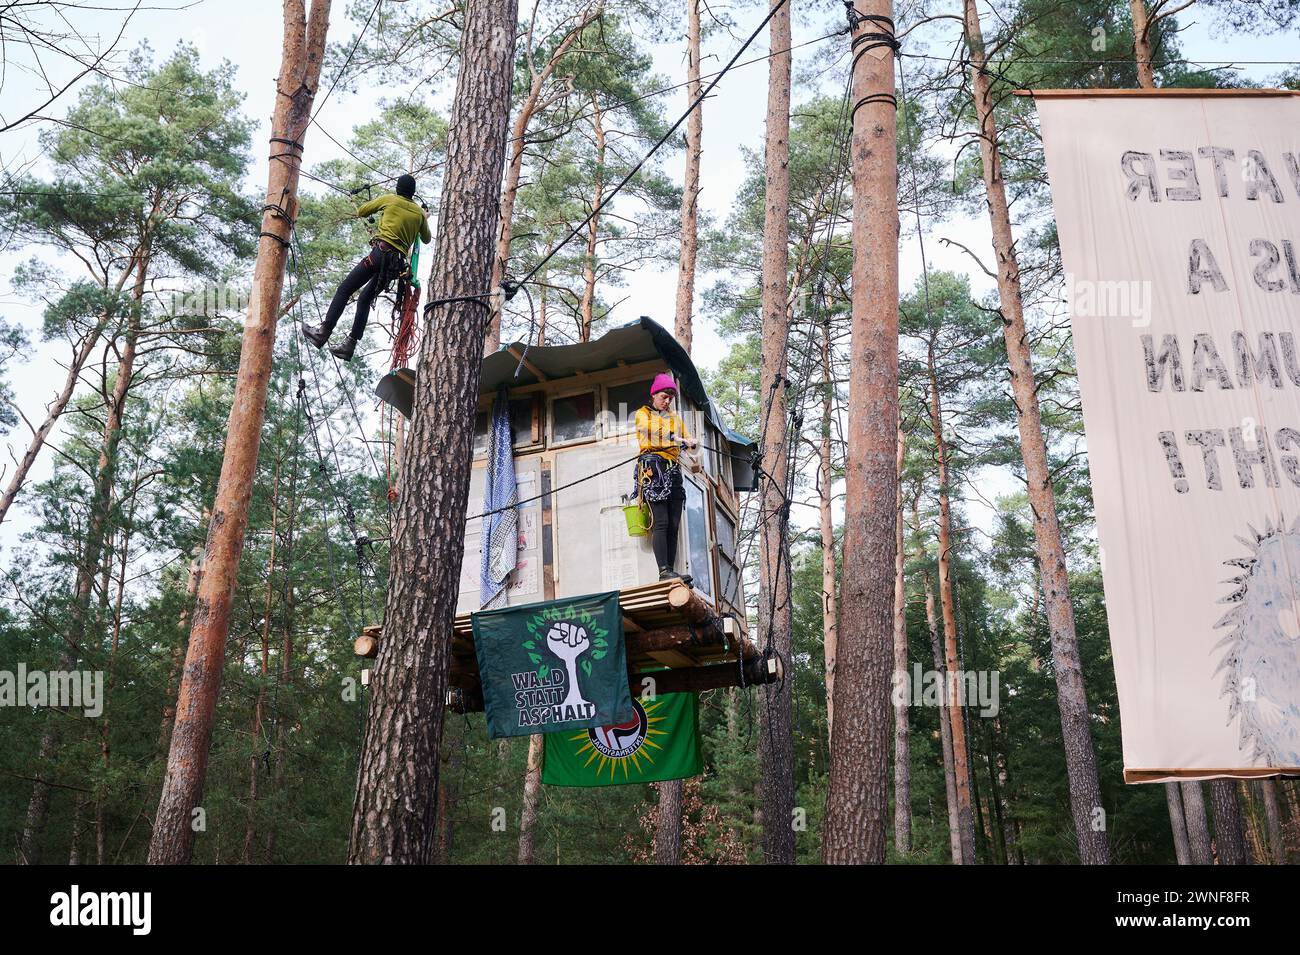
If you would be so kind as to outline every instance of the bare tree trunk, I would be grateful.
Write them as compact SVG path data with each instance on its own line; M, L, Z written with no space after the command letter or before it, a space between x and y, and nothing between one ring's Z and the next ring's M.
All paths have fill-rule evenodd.
M312 0L309 15L302 0L284 0L282 58L272 123L272 152L296 157L269 163L268 190L234 397L228 424L227 439L205 550L205 569L197 597L165 777L149 851L150 864L188 864L194 842L193 813L201 804L225 653L231 607L248 519L248 506L256 472L292 218L296 214L301 146L283 146L284 139L301 145L309 121L324 54L331 0Z
M73 866L82 864L81 853L81 845L83 826L83 810L84 800L82 796L78 795L75 800L73 813L68 865Z
M1138 74L1139 85L1143 88L1155 88L1155 82L1152 61L1151 33L1154 23L1149 19L1144 0L1129 0L1135 41L1134 53Z
M889 698L892 645L896 486L895 460L898 407L898 214L894 61L887 46L876 45L868 55L856 55L852 80L855 109L851 145L853 172L852 263L852 327L841 594L841 619L834 704L840 729L832 738L822 856L826 863L884 863L888 809L887 776L892 726ZM892 0L854 0L858 13L891 18ZM854 49L876 43L868 35L880 32L879 20L860 23L853 30Z
M981 129L980 144L983 172L998 267L997 280L1013 397L1016 409L1029 500L1034 516L1035 544L1045 597L1074 823L1079 842L1080 860L1086 864L1109 864L1111 855L1108 836L1102 822L1104 814L1062 539L1057 514L1022 303L1019 268L999 152L999 138L979 18L974 0L964 0L965 25L971 60L974 102Z
M828 320L823 323L822 350L822 373L826 383L823 392L821 432L819 445L818 492L822 561L823 639L827 710L827 728L828 744L833 731L835 670L838 635L837 572L833 517L833 469L831 424L833 412L834 389L830 347L830 324Z
M1272 864L1283 865L1287 864L1287 853L1283 826L1277 791L1276 781L1272 779L1263 779L1259 781L1265 811Z
M700 160L702 148L702 103L691 112L688 120L685 139L685 167L681 211L681 240L675 310L675 337L689 355L693 337L692 317L698 243L698 202L700 190ZM701 45L700 0L686 0L687 14L687 103L695 102L700 92L700 67Z
M693 305L698 245L698 200L700 189L700 164L702 133L702 103L690 113L686 128L684 182L680 213L681 229L678 278L675 305L675 337L689 355L692 347L693 329ZM659 782L655 785L659 795L654 842L654 858L658 865L679 865L681 860L682 816L685 780L678 779ZM694 102L700 93L700 0L687 0L687 102ZM833 553L831 563L833 575Z
M657 865L679 865L681 861L682 837L682 816L685 779L661 781L655 785L659 795L654 842L654 860Z
M171 733L175 720L175 704L178 684L185 655L190 617L194 601L203 572L203 560L196 550L188 571L185 600L178 620L176 641L172 644L158 746L159 753L166 756L170 748Z
M761 392L765 404L761 443L766 477L760 492L761 553L760 558L759 626L765 642L785 664L787 679L762 688L768 730L758 735L764 820L763 853L765 863L789 865L795 862L793 750L791 703L792 666L792 616L788 519L785 502L788 444L799 436L787 433L785 380L787 373L787 342L789 335L789 121L791 74L790 11L787 3L770 20L770 49L782 52L770 58L765 141L765 171L766 191L762 265L762 343Z
M543 734L533 734L529 739L524 788L523 792L518 859L519 865L532 865L534 858L535 828L538 796L540 791L542 762Z
M1177 865L1191 865L1191 853L1186 822L1178 783L1174 782L1165 783L1168 810L1175 849Z
M928 404L931 428L936 444L939 514L937 566L944 635L945 678L943 693L950 721L963 862L975 864L975 818L972 804L969 750L966 735L964 702L959 698L960 668L957 644L958 636L951 570L952 538L946 439L943 433L943 415L935 364L934 344L932 339L927 356L930 395Z
M369 715L360 763L349 850L351 863L426 863L435 850L439 756L452 632L464 543L463 538L485 331L482 304L472 301L444 305L423 338L407 453L423 465L404 475L394 518L384 637L375 662ZM427 287L432 298L480 295L491 279L493 234L497 224L514 58L517 0L469 0L465 6L460 75L452 109L445 178L458 186L443 196L433 271Z
M279 686L292 697L294 677L295 622L296 592L294 582L294 551L298 509L298 460L295 456L289 478L288 509L286 520L284 556L283 627L279 665ZM276 737L272 787L276 793L283 792L287 747L288 723L281 705L273 715ZM266 860L273 865L276 861L275 853L278 836L277 814L271 814L266 841ZM399 426L396 444L398 481L400 485L402 443L400 425L402 420L399 415ZM301 437L295 432L295 441Z
M126 402L133 375L143 299L147 280L150 252L147 237L137 269L132 304L112 392L107 401L101 451L97 464L88 522L74 586L71 618L59 666L60 670L69 671L76 665L87 630L96 575L100 572L109 522L119 445ZM49 783L41 777L34 785L21 838L21 857L30 864L37 864L48 813ZM47 719L40 749L43 772L49 772L58 754L60 723Z
M1231 780L1215 779L1210 782L1214 824L1214 841L1220 865L1243 865L1247 862L1242 819L1235 782Z
M1247 856L1248 864L1266 864L1270 861L1267 840L1262 828L1255 798L1247 780L1238 780L1237 786L1244 819L1247 839Z
M545 85L586 27L601 16L604 6L603 0L598 0L578 21L556 46L540 70L532 60L532 40L531 29L527 37L529 48L528 62L531 78L529 90L511 127L510 152L500 206L498 238L489 289L494 291L502 284L509 261L513 230L513 215L521 182L521 176L527 145L527 131L533 117L558 97L551 97L544 102L541 98ZM501 313L494 307L485 339L485 356L500 348Z
M441 864L450 864L455 840L455 815L457 799L457 772L461 764L461 753L458 746L444 747L444 755L440 757L445 765L445 773L438 791L437 825L438 829L436 859Z
M955 762L952 741L952 723L946 699L946 694L941 692L938 713L944 762L945 789L947 801L951 856L954 864L961 865L964 860ZM936 672L942 677L946 676L943 651L939 635L934 596L928 572L925 575L925 608ZM946 677L942 684L947 687Z
M47 407L47 414L40 426L32 429L32 437L22 458L17 461L16 469L0 498L0 523L4 519L22 487L50 432L66 408L74 392L84 366L95 346L99 341L106 323L106 317L101 317L93 330L88 332L75 349L61 390Z
M265 681L270 672L270 641L271 615L273 607L276 552L278 525L281 460L277 458L274 469L271 499L271 522L266 584L263 607L260 674L261 678L250 724L249 789L243 857L244 864L251 864L256 836L256 807L259 796L258 774L261 758L258 749L263 727L266 696Z
M596 262L600 214L595 213L587 226L587 239L583 265L583 292L580 302L580 318L579 341L590 342L594 320L594 305L596 282ZM603 112L595 95L593 93L591 122L596 142L595 182L590 207L593 211L599 209L604 200L605 174L606 138L603 122Z
M895 805L894 838L896 852L901 855L909 854L911 847L911 809L909 700L896 692L894 698L894 799ZM894 620L893 647L894 678L897 686L904 685L908 677L908 643L906 623L906 608L903 504L901 476L905 455L905 435L900 421L897 434L896 473L900 476L896 498Z
M546 345L546 338L548 318L548 309L549 289L546 283L546 273L544 269L540 278L541 284L538 305L538 321L536 339L536 347L542 347Z
M1202 783L1198 781L1179 782L1188 836L1190 863L1196 865L1213 865L1213 857L1208 820L1203 795Z
M136 510L139 470L138 464L132 483L132 501L130 513L123 531L120 551L117 555L118 572L111 625L111 635L107 685L100 722L101 758L106 775L110 767L111 751L111 739L109 714L115 683L116 664L121 634L124 598L131 539ZM96 865L107 865L107 814L103 792L97 794L95 823L96 837ZM107 581L103 592L107 596Z

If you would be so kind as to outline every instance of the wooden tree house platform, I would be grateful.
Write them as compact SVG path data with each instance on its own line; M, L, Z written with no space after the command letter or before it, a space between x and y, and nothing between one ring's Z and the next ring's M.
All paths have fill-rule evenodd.
M783 675L779 657L766 657L747 635L741 622L730 616L719 617L685 579L673 579L622 590L618 593L623 619L630 688L639 696L645 688L643 681L652 677L656 694L778 682ZM448 706L459 712L479 711L484 705L472 630L472 613L462 613L455 618L452 647ZM367 627L353 648L360 657L376 656L382 628L374 626Z

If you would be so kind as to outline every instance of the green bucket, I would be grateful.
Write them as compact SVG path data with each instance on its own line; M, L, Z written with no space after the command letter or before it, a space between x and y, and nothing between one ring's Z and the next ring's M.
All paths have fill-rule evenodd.
M630 504L622 507L629 536L636 537L644 536L649 532L648 509L639 504Z

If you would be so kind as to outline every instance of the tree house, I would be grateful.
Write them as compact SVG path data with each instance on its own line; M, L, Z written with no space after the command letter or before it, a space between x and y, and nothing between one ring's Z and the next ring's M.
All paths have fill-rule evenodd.
M683 671L656 678L658 692L768 682L779 677L779 663L762 656L748 637L739 544L741 494L754 490L753 441L731 430L708 395L690 357L664 327L644 317L588 343L528 348L517 342L483 359L468 513L482 513L493 402L501 385L507 386L511 412L518 500L518 560L506 594L509 606L619 590L633 689L640 693L638 674L665 668ZM648 403L651 380L660 372L671 371L679 385L678 412L700 448L682 456L686 495L676 569L683 579L660 582L649 538L629 536L622 508L634 490L635 412ZM469 617L479 608L481 518L466 522L450 685L463 691L458 708L482 707ZM414 371L399 368L385 377L376 389L380 397L409 417L414 396Z

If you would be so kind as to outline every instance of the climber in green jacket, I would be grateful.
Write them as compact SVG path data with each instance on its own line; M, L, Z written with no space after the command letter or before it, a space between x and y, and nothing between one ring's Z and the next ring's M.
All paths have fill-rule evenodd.
M319 348L325 345L353 294L361 290L350 335L341 343L331 348L331 353L343 360L350 360L364 331L374 299L395 279L407 271L407 257L417 237L427 243L432 239L426 211L413 200L416 184L413 176L406 173L397 179L395 191L362 205L357 211L358 218L383 212L368 255L355 265L339 286L330 303L323 324L317 327L302 323L303 336Z

